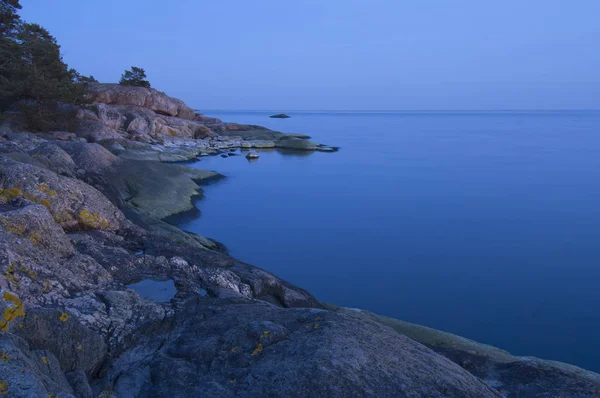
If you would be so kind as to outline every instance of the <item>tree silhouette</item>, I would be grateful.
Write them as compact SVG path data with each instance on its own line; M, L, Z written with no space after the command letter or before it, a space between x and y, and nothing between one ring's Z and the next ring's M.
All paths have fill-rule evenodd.
M130 70L126 70L122 76L119 84L124 85L133 86L137 86L149 88L151 87L150 82L146 78L146 74L143 68L135 67L137 66L132 66Z

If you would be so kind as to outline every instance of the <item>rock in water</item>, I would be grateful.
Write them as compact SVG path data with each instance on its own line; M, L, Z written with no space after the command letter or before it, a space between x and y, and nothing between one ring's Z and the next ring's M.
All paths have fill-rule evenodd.
M277 114L275 115L271 115L270 118L289 118L291 117L285 114Z
M256 152L248 152L245 157L250 160L258 159L259 158L259 154Z

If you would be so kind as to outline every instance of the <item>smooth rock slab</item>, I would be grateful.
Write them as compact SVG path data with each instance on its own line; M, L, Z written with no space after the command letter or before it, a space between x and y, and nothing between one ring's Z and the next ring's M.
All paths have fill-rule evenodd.
M172 329L166 335L154 334L145 339L139 339L135 348L127 351L112 363L110 370L100 384L120 396L160 396L179 397L196 396L219 397L437 397L502 397L496 391L457 365L420 344L396 333L391 329L369 320L356 321L353 317L333 312L313 309L284 309L266 303L224 300L202 297L191 297L178 305Z

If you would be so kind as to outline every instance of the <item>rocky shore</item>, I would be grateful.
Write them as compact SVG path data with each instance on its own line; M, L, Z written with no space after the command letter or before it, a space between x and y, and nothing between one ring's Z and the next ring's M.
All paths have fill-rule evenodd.
M197 114L182 102L152 89L90 83L90 106L81 109L66 105L61 111L73 116L73 131L25 132L18 112L6 114L0 132L0 313L0 394L12 397L224 397L239 396L310 397L600 397L600 375L568 365L529 357L516 357L501 350L446 333L365 312L321 303L311 294L259 268L228 256L220 243L181 230L165 221L171 216L194 209L193 199L203 193L197 183L220 176L216 172L196 170L174 162L227 153L233 149L280 149L334 151L338 148L317 144L304 135L279 133L262 127L236 124ZM156 302L127 287L144 280L172 281L177 291L169 302Z

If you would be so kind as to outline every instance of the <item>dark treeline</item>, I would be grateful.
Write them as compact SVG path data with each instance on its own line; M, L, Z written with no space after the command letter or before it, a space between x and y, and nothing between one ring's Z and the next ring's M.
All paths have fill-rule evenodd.
M16 106L22 111L30 128L43 130L51 128L56 115L54 109L57 103L82 104L85 102L85 88L82 83L96 80L92 77L85 77L65 64L60 53L60 47L54 37L45 29L37 24L24 22L16 12L21 7L17 0L0 0L0 110L4 111L11 106Z
M74 116L58 112L57 107L61 104L86 105L86 84L97 80L92 76L83 76L74 69L68 67L61 57L60 47L55 38L44 28L37 24L23 21L16 11L22 7L17 0L0 0L0 113L10 109L21 111L28 128L35 130L68 129L64 121L73 120ZM122 75L120 84L146 87L150 87L143 68L133 67Z

